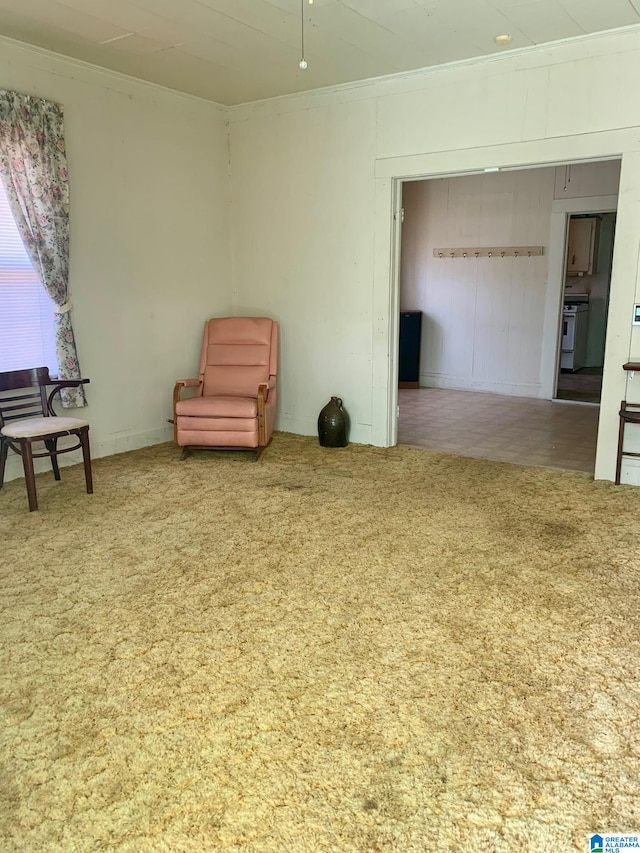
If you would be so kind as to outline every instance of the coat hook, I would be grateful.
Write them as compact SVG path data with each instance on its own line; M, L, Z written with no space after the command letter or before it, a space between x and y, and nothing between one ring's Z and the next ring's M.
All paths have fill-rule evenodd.
M453 252L452 253L451 251L450 256L452 259L455 257L455 253Z
M475 252L474 255L475 253L475 258L479 258L480 254L479 252Z
M441 252L439 252L438 255L439 258L442 258L443 257L443 253Z
M500 257L503 258L505 257L505 253L503 250L500 254Z
M531 257L531 251L528 251L527 254L530 259Z
M467 257L467 253L465 252L463 252L462 255L465 259Z
M519 255L519 253L516 249L514 252L514 257L518 257Z
M488 252L488 256L489 258L492 257L492 252Z

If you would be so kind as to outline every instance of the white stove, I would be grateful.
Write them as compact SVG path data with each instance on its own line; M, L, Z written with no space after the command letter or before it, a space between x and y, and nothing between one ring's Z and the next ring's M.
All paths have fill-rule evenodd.
M560 369L564 371L576 372L585 366L588 323L588 294L570 294L565 292L565 300L563 310L563 319Z
M584 304L588 305L589 299L589 293L584 293L574 292L569 290L565 290L564 295L564 305Z

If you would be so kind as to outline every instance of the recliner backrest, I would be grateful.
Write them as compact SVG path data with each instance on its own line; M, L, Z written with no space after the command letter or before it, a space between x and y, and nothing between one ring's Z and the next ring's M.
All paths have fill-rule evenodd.
M205 325L200 368L200 374L203 379L203 396L256 396L259 383L268 381L270 375L275 375L277 362L277 324L269 318L228 317L211 319Z

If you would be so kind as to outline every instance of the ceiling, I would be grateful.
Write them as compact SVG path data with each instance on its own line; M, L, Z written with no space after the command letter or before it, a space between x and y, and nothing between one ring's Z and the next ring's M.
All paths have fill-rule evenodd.
M313 5L303 0L307 70L297 67L301 56L301 0L0 0L0 34L226 105L250 101L497 53L506 49L495 44L495 35L510 34L509 50L640 23L640 0L313 0Z

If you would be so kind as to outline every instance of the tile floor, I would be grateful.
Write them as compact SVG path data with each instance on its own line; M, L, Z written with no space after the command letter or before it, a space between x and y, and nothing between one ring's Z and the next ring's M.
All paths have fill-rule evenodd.
M557 399L599 403L601 398L602 378L602 368L585 368L575 373L569 373L559 372L556 395Z
M549 401L476 392L429 388L398 390L400 413L398 425L398 443L418 446L449 453L538 466L578 470L593 473L599 406L579 403Z

